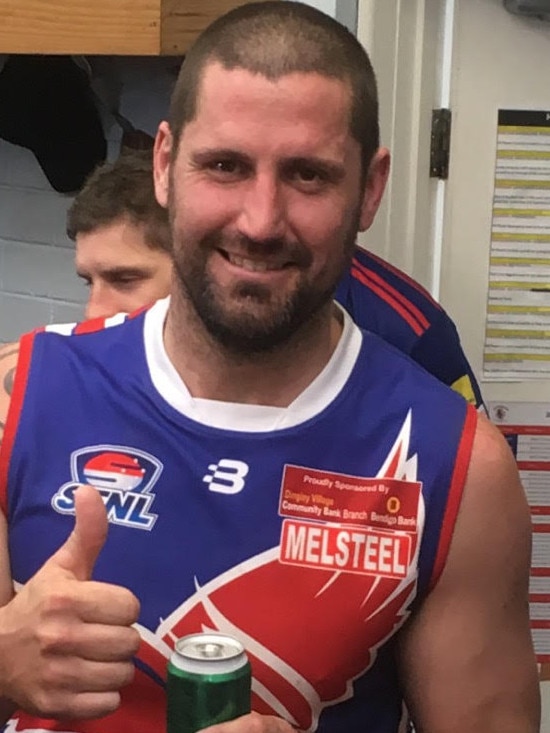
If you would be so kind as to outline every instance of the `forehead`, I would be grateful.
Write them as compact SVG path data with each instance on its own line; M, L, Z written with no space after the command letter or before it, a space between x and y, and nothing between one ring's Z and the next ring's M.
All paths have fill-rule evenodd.
M349 128L351 104L351 88L346 82L315 73L293 72L273 80L241 68L227 69L217 62L212 62L205 67L197 93L196 115L184 129L182 138L205 139L216 137L222 145L225 137L230 144L232 137L254 140L254 135L266 143L284 139L289 134L297 145L315 144L321 141L327 143L331 138L334 143L342 145L352 137Z
M135 224L124 217L90 232L80 232L76 238L76 256L77 264L92 266L97 263L120 266L139 261L147 262L152 261L165 254L162 250L152 248L148 245L144 226L140 224Z

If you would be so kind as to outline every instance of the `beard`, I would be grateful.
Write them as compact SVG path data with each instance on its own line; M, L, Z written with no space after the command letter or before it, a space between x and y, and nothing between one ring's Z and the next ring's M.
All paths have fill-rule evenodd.
M192 305L192 309L211 337L228 352L239 357L265 354L304 335L308 328L315 328L318 316L332 300L339 281L351 264L359 216L358 211L341 244L341 256L314 276L308 276L308 268L312 260L311 252L302 244L276 240L258 242L242 236L230 239L219 232L208 235L192 246L174 228L173 215L171 215L174 241L174 266L175 282L183 298ZM259 253L292 263L301 275L293 290L280 292L266 285L243 280L234 284L230 289L221 287L208 273L208 261L214 251L238 251L244 257L257 257Z

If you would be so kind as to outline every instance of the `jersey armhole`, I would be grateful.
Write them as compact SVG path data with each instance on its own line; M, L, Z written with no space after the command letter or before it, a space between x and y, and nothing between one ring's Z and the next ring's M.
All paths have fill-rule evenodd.
M19 353L11 398L6 419L5 427L0 447L0 510L8 517L8 479L10 460L19 422L28 376L34 338L36 332L30 332L21 338L19 344Z
M460 505L472 450L475 434L478 414L474 405L468 404L463 430L457 454L455 466L450 485L447 503L444 515L432 572L428 589L430 591L434 588L444 568L447 558Z

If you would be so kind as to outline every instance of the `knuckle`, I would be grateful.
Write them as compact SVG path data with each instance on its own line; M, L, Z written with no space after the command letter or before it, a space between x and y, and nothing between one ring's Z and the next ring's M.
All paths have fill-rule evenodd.
M264 721L264 716L260 715L261 714L254 712L250 712L250 733L261 733L264 729L265 726Z
M42 624L37 630L36 634L39 650L41 655L46 656L50 654L58 652L66 646L69 635L69 629L57 623L52 622Z
M56 698L60 691L68 689L75 680L75 675L70 672L64 663L62 657L56 658L54 657L45 664L42 671L42 682L43 692L48 695L48 699L52 700Z
M72 595L62 588L58 588L50 591L42 600L42 614L46 617L50 617L60 615L65 613L72 607L73 603Z
M65 715L69 707L67 700L63 700L58 699L58 695L52 690L46 686L36 691L33 696L32 703L30 707L31 712L42 717L53 717Z

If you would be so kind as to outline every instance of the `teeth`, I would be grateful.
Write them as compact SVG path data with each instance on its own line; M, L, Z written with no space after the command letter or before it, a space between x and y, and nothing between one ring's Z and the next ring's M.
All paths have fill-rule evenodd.
M249 271L256 272L264 272L274 270L281 269L279 265L274 263L261 262L256 260L249 259L228 253L227 255L230 263Z

